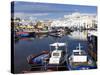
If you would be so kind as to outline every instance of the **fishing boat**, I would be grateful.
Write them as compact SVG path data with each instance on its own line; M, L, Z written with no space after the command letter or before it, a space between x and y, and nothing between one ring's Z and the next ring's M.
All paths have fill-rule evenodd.
M48 70L55 70L56 69L57 70L60 65L60 67L63 66L66 61L67 54L66 51L67 53L66 47L66 43L61 43L55 42L57 43L50 44L50 51L43 51L42 53L35 55L34 54L27 57L28 62L31 66L32 67L40 67L43 71L43 69ZM61 47L65 47L64 50L58 48ZM52 50L52 48L53 47L56 49Z
M51 53L51 57L50 57L48 65L48 69L57 70L61 68L64 68L64 66L66 62L67 54L67 50L66 43L61 43L55 42L57 43L51 44L50 45L52 48L54 45L55 49L55 50L49 52ZM60 47L64 47L64 50L58 48Z
M92 58L86 53L86 51L81 49L81 46L79 42L79 46L74 50L73 51L71 55L71 57L70 55L68 60L67 64L68 62L67 66L69 70L82 70L91 69L95 69L96 67L96 62L94 62Z
M25 37L29 36L29 33L27 32L16 32L16 35L21 37Z
M64 33L63 33L59 31L54 33L49 33L48 35L55 37L60 37L64 36Z
M16 36L23 37L34 37L36 35L35 32L16 32Z
M34 54L28 56L27 59L29 65L30 63L31 67L38 67L43 65L43 59L47 59L48 61L49 57L49 52L45 50L46 51L43 51L40 53L36 55Z
M39 31L35 31L36 34L46 34L50 31L45 30L41 31L40 29Z

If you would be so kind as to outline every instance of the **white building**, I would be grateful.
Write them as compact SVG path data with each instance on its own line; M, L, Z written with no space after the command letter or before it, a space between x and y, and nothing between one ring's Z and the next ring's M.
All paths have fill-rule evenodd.
M70 27L68 28L72 27L76 27L80 28L78 27L90 28L94 27L95 24L97 24L97 16L93 14L85 14L77 13L77 12L70 15L64 15L64 19L62 20L56 20L51 23L51 27Z

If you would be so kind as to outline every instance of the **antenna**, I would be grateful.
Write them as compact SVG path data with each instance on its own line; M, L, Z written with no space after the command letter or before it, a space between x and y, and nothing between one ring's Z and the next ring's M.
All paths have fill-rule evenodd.
M80 33L81 35L81 31L80 20L81 18L79 18L79 35L81 40L81 36ZM81 46L79 42L79 53L81 56Z
M58 49L58 45L59 47L58 43L58 41L56 46L55 47L57 51Z

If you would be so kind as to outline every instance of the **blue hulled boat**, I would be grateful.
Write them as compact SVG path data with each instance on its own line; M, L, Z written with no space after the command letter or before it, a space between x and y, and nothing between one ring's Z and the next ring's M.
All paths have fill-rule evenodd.
M25 37L29 36L29 32L16 32L16 35L21 37Z

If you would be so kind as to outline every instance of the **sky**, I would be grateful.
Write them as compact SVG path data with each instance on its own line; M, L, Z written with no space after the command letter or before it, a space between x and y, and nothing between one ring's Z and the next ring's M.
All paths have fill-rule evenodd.
M14 13L14 17L19 17L23 19L37 19L41 20L46 19L44 20L49 19L56 19L64 17L64 15L73 14L71 13L77 12L82 13L93 14L97 14L97 7L95 6L90 6L76 5L61 4L55 4L47 3L43 3L29 2L15 1L14 2L14 6L12 1L11 8L11 13L15 12Z

